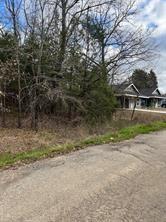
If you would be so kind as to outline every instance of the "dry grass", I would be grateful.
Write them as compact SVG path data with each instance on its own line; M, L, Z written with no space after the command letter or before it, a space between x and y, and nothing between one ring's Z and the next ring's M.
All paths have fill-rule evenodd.
M94 136L102 135L108 132L114 132L120 129L135 124L130 121L126 120L112 121L102 125L100 124L93 126L87 126L83 124L80 124L76 126L73 126L73 123L59 123L55 121L51 120L47 122L45 129L44 128L44 120L40 124L40 128L38 132L26 128L20 129L15 128L17 127L4 128L0 128L0 133L1 137L0 144L0 153L4 153L8 152L13 154L18 152L27 151L34 149L38 149L44 147L53 146L61 144L71 143L79 141L89 137Z
M127 127L124 128L113 133L114 132L109 132L103 135L90 137L77 142L63 144L61 145L56 145L48 147L44 147L40 149L33 149L28 151L18 152L14 154L12 153L4 153L0 154L0 168L7 168L11 166L23 164L27 164L31 162L45 158L53 157L56 155L61 154L65 154L74 151L86 148L87 147L92 145L96 145L110 143L114 143L133 138L138 135L141 134L145 134L156 131L166 129L166 122L154 122L150 124L137 124L133 126Z
M133 121L135 123L150 123L156 121L166 121L166 114L159 113L145 112L135 111ZM131 120L132 112L133 111L127 110L120 110L115 114L114 119L119 120Z
M140 123L150 123L154 121L166 121L166 115L162 114L154 113L149 113L135 112L134 120L132 122L130 121L131 115L131 111L122 110L122 111L117 112L114 118L114 121L109 122L106 124L101 125L101 124L93 126L86 126L75 121L67 123L61 121L53 120L55 119L42 118L42 121L40 123L40 130L37 132L30 130L30 128L17 129L14 125L14 127L10 126L10 128L0 128L0 133L1 137L0 142L0 153L12 153L14 154L19 152L32 150L53 146L70 143L77 142L89 137L94 136L102 135L108 132L114 132L125 127L126 127ZM13 124L14 120L11 121Z
M38 132L33 131L28 129L4 128L0 128L0 133L1 137L0 144L0 153L4 152L17 153L15 152L26 151L42 147L60 144L65 143L67 143L75 140L75 138L79 138L80 139L85 137L87 133L86 132L83 128L79 127L78 127L74 129L67 127L63 128L65 129L50 130L46 129L46 130L43 129Z

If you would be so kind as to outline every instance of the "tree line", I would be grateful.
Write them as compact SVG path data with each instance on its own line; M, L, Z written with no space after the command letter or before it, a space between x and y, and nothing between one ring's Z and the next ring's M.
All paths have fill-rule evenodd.
M148 89L148 88L156 90L154 89L158 88L158 81L156 73L152 70L149 71L151 72L148 72L144 70L140 69L135 69L130 79L129 80L139 89Z
M103 121L111 117L116 105L116 101L112 92L111 85L120 78L124 67L130 67L137 62L149 60L153 52L153 45L150 40L150 32L134 25L133 22L137 15L136 1L132 0L23 0L2 0L0 4L1 11L0 20L0 85L1 109L2 125L6 126L6 114L8 111L16 114L18 128L22 125L22 117L28 115L31 120L31 127L37 130L39 120L43 113L47 115L71 119L79 116L88 121L96 122L100 120Z

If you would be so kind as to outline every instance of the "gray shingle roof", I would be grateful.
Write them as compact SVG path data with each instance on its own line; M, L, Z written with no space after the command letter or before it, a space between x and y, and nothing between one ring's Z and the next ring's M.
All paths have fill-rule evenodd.
M113 85L112 87L114 92L118 94L129 94L134 96L139 94L135 89L134 86L132 91L128 89L127 91L127 89L131 84L132 83L128 84L125 84L127 83L123 84L123 83L118 85Z
M143 89L139 89L140 95L149 96L153 96L152 92L153 93L156 89L157 88L145 88Z
M163 95L161 95L160 91L159 91L159 95L157 95L153 94L155 90L159 90L157 89L153 87L151 88L138 89L139 93L138 94L137 90L135 90L134 86L133 88L134 90L133 91L129 90L125 90L131 85L133 84L129 83L121 83L123 84L114 85L112 86L113 90L116 94L129 94L134 96L137 95L144 97L142 96L149 97L154 97L156 96L165 98L165 96Z

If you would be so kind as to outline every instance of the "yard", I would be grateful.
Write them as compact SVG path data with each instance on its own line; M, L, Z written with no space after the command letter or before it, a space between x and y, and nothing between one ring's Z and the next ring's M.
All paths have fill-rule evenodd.
M75 142L83 140L83 139L95 136L102 135L108 132L114 132L123 128L126 127L141 123L145 123L146 124L155 121L166 121L166 114L153 113L143 112L136 111L134 117L133 121L130 120L131 118L132 111L126 110L118 110L114 116L114 119L106 124L93 126L87 126L83 124L73 124L72 122L67 124L65 123L61 124L56 122L46 120L47 122L47 127L42 127L42 124L45 125L44 121L41 123L41 129L37 132L27 128L19 129L11 126L10 128L0 128L0 133L1 137L0 144L0 153L8 152L13 154L19 152L26 151L43 148L44 147L52 146Z
M107 124L103 124L102 126L86 126L82 124L75 126L68 124L61 124L61 125L54 123L54 127L48 128L48 127L44 129L43 127L37 132L26 128L20 129L9 127L11 128L0 128L0 133L1 137L0 144L0 153L9 152L14 154L18 152L27 151L35 149L39 149L45 147L58 145L75 142L82 140L88 137L101 135L107 132L113 132L127 126L133 125L132 121L124 120L118 121L113 121Z
M112 142L116 142L132 138L141 133L149 133L149 132L166 128L166 115L155 113L149 113L135 112L134 119L133 121L130 120L132 111L127 110L122 110L117 112L112 121L106 124L101 125L97 126L86 126L82 124L74 126L70 123L71 124L61 124L61 125L54 123L54 128L42 128L37 132L31 130L26 128L21 129L13 128L0 128L1 139L0 142L0 168L8 165L12 165L19 162L29 162L43 158L53 156L56 154L67 153L74 150L81 149L87 146L91 145L102 144Z

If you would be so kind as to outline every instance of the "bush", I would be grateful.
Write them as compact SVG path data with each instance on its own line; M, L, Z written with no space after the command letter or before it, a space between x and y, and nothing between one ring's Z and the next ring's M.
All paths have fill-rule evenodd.
M99 84L96 88L89 91L86 96L85 103L85 107L86 111L85 118L88 123L92 123L93 124L106 121L112 119L112 115L114 112L117 105L116 100L114 96L110 87L110 86Z

